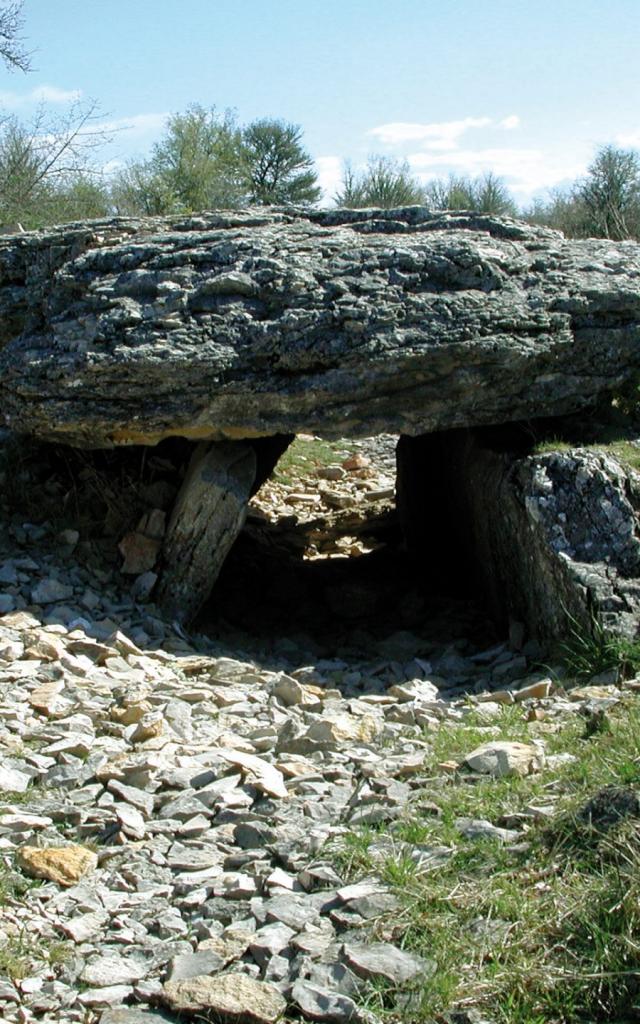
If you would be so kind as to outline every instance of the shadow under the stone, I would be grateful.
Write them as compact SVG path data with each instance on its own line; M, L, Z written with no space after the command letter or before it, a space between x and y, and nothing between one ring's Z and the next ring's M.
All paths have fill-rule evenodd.
M242 533L227 559L210 598L201 612L195 628L220 640L230 629L245 633L267 650L284 637L297 640L323 657L347 652L362 657L376 657L376 647L398 633L415 635L413 657L453 642L475 651L497 642L496 630L471 592L443 594L440 586L434 591L429 580L399 542L384 544L376 550L358 557L305 560L282 547L267 547Z

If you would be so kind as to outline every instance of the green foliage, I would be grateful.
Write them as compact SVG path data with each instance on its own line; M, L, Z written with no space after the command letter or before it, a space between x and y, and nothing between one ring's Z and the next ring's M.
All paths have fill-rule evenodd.
M94 126L97 115L95 105L85 106L74 104L62 118L52 119L42 109L29 125L13 117L6 118L0 126L0 223L7 225L19 224L26 229L72 220L105 215L109 209L108 194L99 174L92 170L93 151L107 140L105 132Z
M457 210L474 211L487 214L516 216L517 212L516 205L505 184L500 178L490 171L474 179L468 177L451 175L446 179L434 179L426 185L424 191L426 200L435 210Z
M241 205L242 189L238 167L239 129L232 111L218 112L215 107L207 109L195 103L182 114L176 114L169 118L164 137L153 148L152 155L148 160L131 164L114 179L112 190L113 203L120 214L161 215Z
M560 652L564 660L567 672L576 679L587 680L604 672L615 670L624 678L632 677L640 672L640 641L632 640L610 633L594 616L588 629L584 628L570 613L566 612L569 625L569 637L561 646Z
M279 459L274 472L274 478L288 484L308 478L315 479L319 468L341 462L356 450L357 446L347 440L336 442L325 441L318 438L309 439L300 437L296 437Z
M475 179L467 177L450 175L448 179L434 179L423 186L411 173L408 163L384 156L371 156L368 161L366 169L358 173L347 163L344 170L341 189L335 197L337 205L349 208L378 207L385 208L414 204L427 205L436 210L464 210L490 214L515 216L517 212L516 206L503 181L495 175L489 172Z
M588 228L593 235L619 240L638 235L640 227L640 156L635 152L622 150L610 145L599 150L588 171L587 177L578 188L578 194L586 210Z
M169 119L164 137L155 146L148 160L131 164L115 177L112 188L113 202L119 213L158 215L237 207L249 204L314 203L321 197L311 159L301 145L302 130L299 126L272 119L261 119L241 128L232 111L218 112L214 106L208 109L196 104Z
M359 173L355 171L349 163L345 164L341 186L334 198L337 206L347 208L364 208L371 207L390 208L409 205L421 204L425 203L425 192L418 180L411 174L408 163L384 156L371 156L368 160L366 169Z
M583 180L564 190L553 190L546 201L540 199L524 214L527 220L562 230L569 238L604 237L616 240L640 237L640 157L638 153L621 149L608 145L599 149Z
M0 976L4 975L15 981L19 981L36 971L42 970L44 965L54 968L63 964L72 956L72 944L68 942L45 940L30 937L23 931L14 936L8 937L6 942L0 946Z
M239 152L240 170L243 183L247 189L249 203L262 205L290 203L304 205L316 203L321 198L321 190L318 186L312 159L302 146L302 130L300 126L273 119L259 119L246 126L241 133Z

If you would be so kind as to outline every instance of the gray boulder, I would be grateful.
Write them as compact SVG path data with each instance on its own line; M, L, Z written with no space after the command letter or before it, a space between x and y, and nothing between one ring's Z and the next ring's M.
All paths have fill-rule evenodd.
M395 432L413 435L444 429L566 413L591 403L600 392L620 386L640 367L640 245L597 240L567 241L559 233L511 220L466 213L436 214L418 206L391 210L339 211L261 210L164 219L96 221L0 239L0 408L11 429L80 446L152 445L172 434L199 440L238 439L306 431L329 437Z

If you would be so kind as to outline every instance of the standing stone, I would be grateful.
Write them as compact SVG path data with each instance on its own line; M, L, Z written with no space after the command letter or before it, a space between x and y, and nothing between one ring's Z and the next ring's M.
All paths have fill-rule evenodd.
M256 475L256 457L250 445L230 442L197 445L183 485L176 501L165 540L163 552L164 567L157 601L172 619L184 624L193 618L211 591L226 557L245 521L248 502Z

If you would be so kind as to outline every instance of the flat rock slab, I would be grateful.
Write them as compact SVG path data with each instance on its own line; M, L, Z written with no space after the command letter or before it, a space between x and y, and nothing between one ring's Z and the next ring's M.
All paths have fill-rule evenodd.
M286 1000L275 987L267 983L258 981L240 973L229 973L214 977L202 976L165 983L161 997L174 1012L189 1014L211 1013L224 1024L274 1024L286 1009Z
M344 946L344 955L346 963L358 976L370 981L384 981L397 985L402 985L421 975L426 979L433 974L434 966L419 956L402 951L390 943L379 942L370 944L360 943L350 943Z
M477 747L464 757L464 764L473 771L480 774L486 774L498 778L515 775L526 776L537 771L542 767L543 759L538 749L531 745L518 742L504 741L491 741Z
M332 1022L332 1024L346 1024L350 1022L354 1024L364 1019L364 1015L359 1011L355 1002L348 996L328 990L321 989L304 981L298 980L293 984L291 996L294 1003L298 1006L304 1017L315 1021Z
M96 868L98 861L97 853L82 846L73 844L62 847L43 848L28 846L24 846L19 849L17 855L18 866L30 876L52 881L64 887L75 885L79 880Z
M7 425L17 431L88 447L155 443L168 436L220 440L306 432L332 437L394 433L411 434L568 413L591 403L598 394L629 380L640 364L640 245L602 240L569 241L548 229L478 214L434 213L420 206L390 210L335 211L261 210L164 219L91 221L45 232L27 233L0 241L0 406Z

